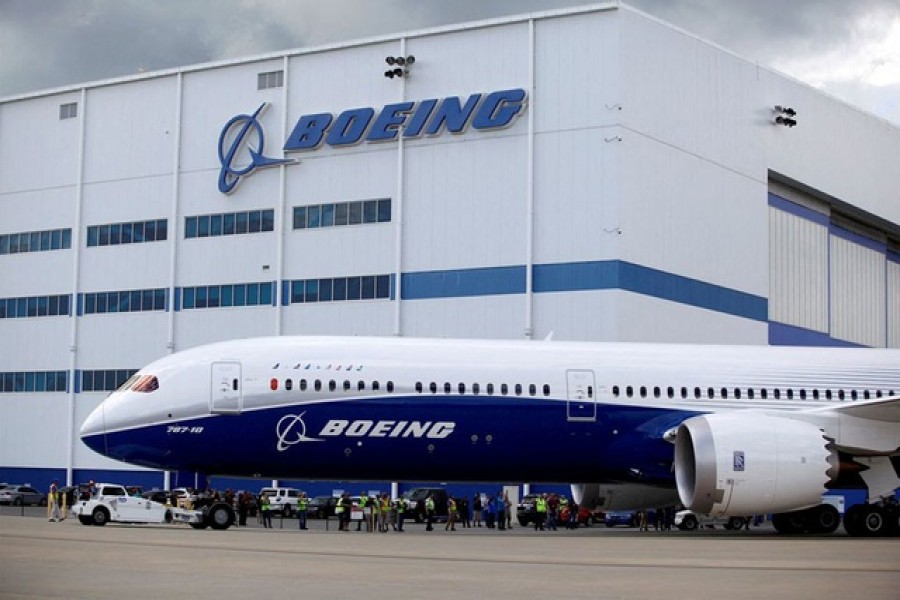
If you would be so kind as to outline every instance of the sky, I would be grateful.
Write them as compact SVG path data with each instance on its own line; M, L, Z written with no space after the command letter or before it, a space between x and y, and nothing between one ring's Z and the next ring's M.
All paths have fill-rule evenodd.
M0 0L0 97L162 69L452 24L585 4L574 0ZM900 0L628 0L628 4L726 48L747 59L767 65L900 126Z

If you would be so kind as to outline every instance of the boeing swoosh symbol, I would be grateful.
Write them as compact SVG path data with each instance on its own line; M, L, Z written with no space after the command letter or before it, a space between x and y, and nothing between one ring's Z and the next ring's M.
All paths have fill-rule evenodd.
M326 441L322 439L310 437L306 435L306 427L302 418L306 411L297 415L289 414L282 417L278 422L276 426L276 434L278 438L277 445L277 451L282 452L294 445L304 442L315 442Z

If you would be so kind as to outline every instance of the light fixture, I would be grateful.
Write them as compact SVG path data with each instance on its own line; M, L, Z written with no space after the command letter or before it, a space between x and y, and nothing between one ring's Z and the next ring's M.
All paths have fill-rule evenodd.
M387 56L384 61L390 66L398 65L398 67L411 66L415 61L413 54L405 57L401 56L397 57L393 56ZM394 68L384 72L385 77L391 78L409 76L409 70L402 68Z
M775 105L774 109L775 115L773 123L789 127L793 127L797 125L797 120L793 118L797 115L796 110L791 107L787 107L780 105Z

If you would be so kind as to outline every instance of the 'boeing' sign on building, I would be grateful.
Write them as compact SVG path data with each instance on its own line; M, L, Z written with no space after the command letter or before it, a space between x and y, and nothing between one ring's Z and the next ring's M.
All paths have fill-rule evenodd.
M489 130L507 127L525 110L526 93L522 88L471 94L464 103L459 96L385 105L379 112L372 108L349 109L336 116L329 113L304 115L299 118L283 148L284 152L310 151L319 148L323 143L333 147L351 146L362 142L379 142L396 140L402 133L403 139L439 135L445 130L455 134L464 134L470 125L478 130ZM264 133L258 119L268 106L264 103L251 115L236 115L224 126L219 138L219 156L221 167L218 185L222 193L231 193L242 177L251 174L255 169L295 162L291 159L279 159L264 156ZM250 161L244 166L235 166L236 158L246 147ZM255 136L255 150L249 142Z

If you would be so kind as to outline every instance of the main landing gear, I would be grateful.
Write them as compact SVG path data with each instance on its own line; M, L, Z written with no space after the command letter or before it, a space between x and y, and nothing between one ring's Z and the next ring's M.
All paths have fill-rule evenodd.
M860 504L849 507L844 514L843 521L846 532L851 536L863 537L892 536L900 535L900 506L895 502L886 502L882 504ZM822 504L815 507L803 510L773 515L772 524L778 532L784 534L827 534L837 530L841 520L838 510L830 504Z

